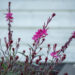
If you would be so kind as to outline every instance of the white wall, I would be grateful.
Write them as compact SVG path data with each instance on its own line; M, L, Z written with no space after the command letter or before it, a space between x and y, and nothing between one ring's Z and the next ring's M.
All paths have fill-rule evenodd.
M13 36L14 34L13 38L15 41L16 43L17 38L20 37L22 38L21 43L20 51L24 50L22 49L27 49L27 43L31 44L32 43L32 39L33 33L34 35L36 30L37 32L37 29L42 27L43 23L46 22L47 18L54 12L56 13L56 15L49 25L50 29L49 29L47 38L45 39L47 39L43 46L46 48L46 46L49 42L52 46L54 43L58 43L58 48L56 49L60 49L60 48L68 39L71 35L71 34L75 29L75 20L74 22L75 18L75 0L10 0L12 2L11 6L14 18L14 22L12 24L13 32L14 30ZM5 19L5 13L7 12L8 4L9 0L4 0L0 0L0 38L2 39L2 43L4 47L3 37L7 36L7 23ZM64 61L75 62L75 45L74 47L75 43L75 40L73 40L70 45L66 52L67 54L67 59Z

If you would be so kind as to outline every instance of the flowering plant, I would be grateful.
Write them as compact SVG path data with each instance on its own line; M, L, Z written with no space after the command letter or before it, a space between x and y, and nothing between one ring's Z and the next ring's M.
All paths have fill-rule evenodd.
M0 58L1 59L0 64L0 75L10 75L10 74L14 75L57 75L58 71L56 71L55 70L55 66L59 63L63 62L66 57L66 54L64 53L66 49L69 45L73 38L74 40L75 36L75 31L73 32L71 37L68 40L61 48L62 49L56 50L57 45L56 42L53 46L53 50L54 51L50 52L51 51L51 47L50 44L48 44L47 55L45 58L44 64L43 66L41 61L42 60L42 56L45 56L43 55L39 55L39 51L40 52L44 49L40 46L44 43L45 39L45 38L48 34L47 32L49 28L48 29L48 25L53 18L56 14L54 12L51 16L51 17L48 18L47 23L44 23L43 27L36 32L34 36L33 34L32 40L34 41L32 45L27 44L29 45L29 50L30 52L28 56L25 52L25 50L22 51L24 52L18 52L20 40L20 38L18 38L18 40L16 44L16 47L13 47L13 41L14 41L12 36L14 35L12 35L13 31L11 29L11 24L13 21L13 14L11 12L10 8L11 2L9 2L8 7L9 7L8 9L8 13L6 15L6 19L8 22L8 38L5 37L4 39L6 47L6 50L3 50L1 43L1 38L0 41L0 50L3 55ZM17 56L17 53L19 53L23 55L24 57L25 55L25 62L21 63L16 61L18 60L19 56ZM48 57L48 54L50 57L50 55L52 56L52 60L51 61ZM55 73L53 74L52 71L55 71ZM67 75L67 73L63 74L66 75ZM49 66L48 64L49 61Z

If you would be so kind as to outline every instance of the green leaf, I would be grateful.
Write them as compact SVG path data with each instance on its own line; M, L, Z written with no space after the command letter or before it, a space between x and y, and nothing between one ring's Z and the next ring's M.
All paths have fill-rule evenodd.
M26 55L20 52L17 53L19 53L25 56L26 56Z
M8 67L4 64L2 64L2 67L5 69Z
M34 50L32 46L28 44L27 44L32 50L33 51Z

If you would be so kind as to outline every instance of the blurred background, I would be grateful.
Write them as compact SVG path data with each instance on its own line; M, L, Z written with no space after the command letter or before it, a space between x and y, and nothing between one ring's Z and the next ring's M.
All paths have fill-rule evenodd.
M73 31L75 31L75 0L0 0L0 37L2 41L2 45L4 49L5 48L4 39L4 37L7 37L8 31L7 26L8 28L8 22L6 20L5 15L7 12L8 6L8 2L11 1L11 7L14 19L13 23L12 24L12 29L14 32L13 31L14 46L16 42L18 37L22 38L21 39L21 41L19 51L23 51L25 49L27 54L29 53L28 49L28 45L26 44L28 44L32 45L33 41L32 38L35 33L38 29L38 28L42 28L42 26L47 20L49 16L51 16L52 13L56 13L56 15L50 23L49 26L50 29L48 31L48 37L47 35L46 40L42 46L43 47L43 51L39 53L41 53L41 54L45 53L45 57L46 56L47 44L51 43L51 49L52 51L53 44L57 43L58 44L57 49L58 51L61 47L61 46L65 44L65 43L69 38L72 34ZM75 40L73 40L70 45L67 49L65 53L67 54L67 57L65 61L63 62L75 62ZM22 61L25 59L20 55L21 56L20 59ZM44 57L43 58L44 60Z

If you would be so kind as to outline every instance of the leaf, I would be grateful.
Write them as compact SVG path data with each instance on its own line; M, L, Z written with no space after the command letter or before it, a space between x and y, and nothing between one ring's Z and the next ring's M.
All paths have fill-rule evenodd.
M19 53L25 56L26 56L26 55L20 52L17 53Z
M31 45L27 44L32 50L33 51L34 50Z
M42 56L46 55L44 54L39 54L41 55L37 55L34 57Z
M5 70L7 68L6 64L2 64L2 66Z

